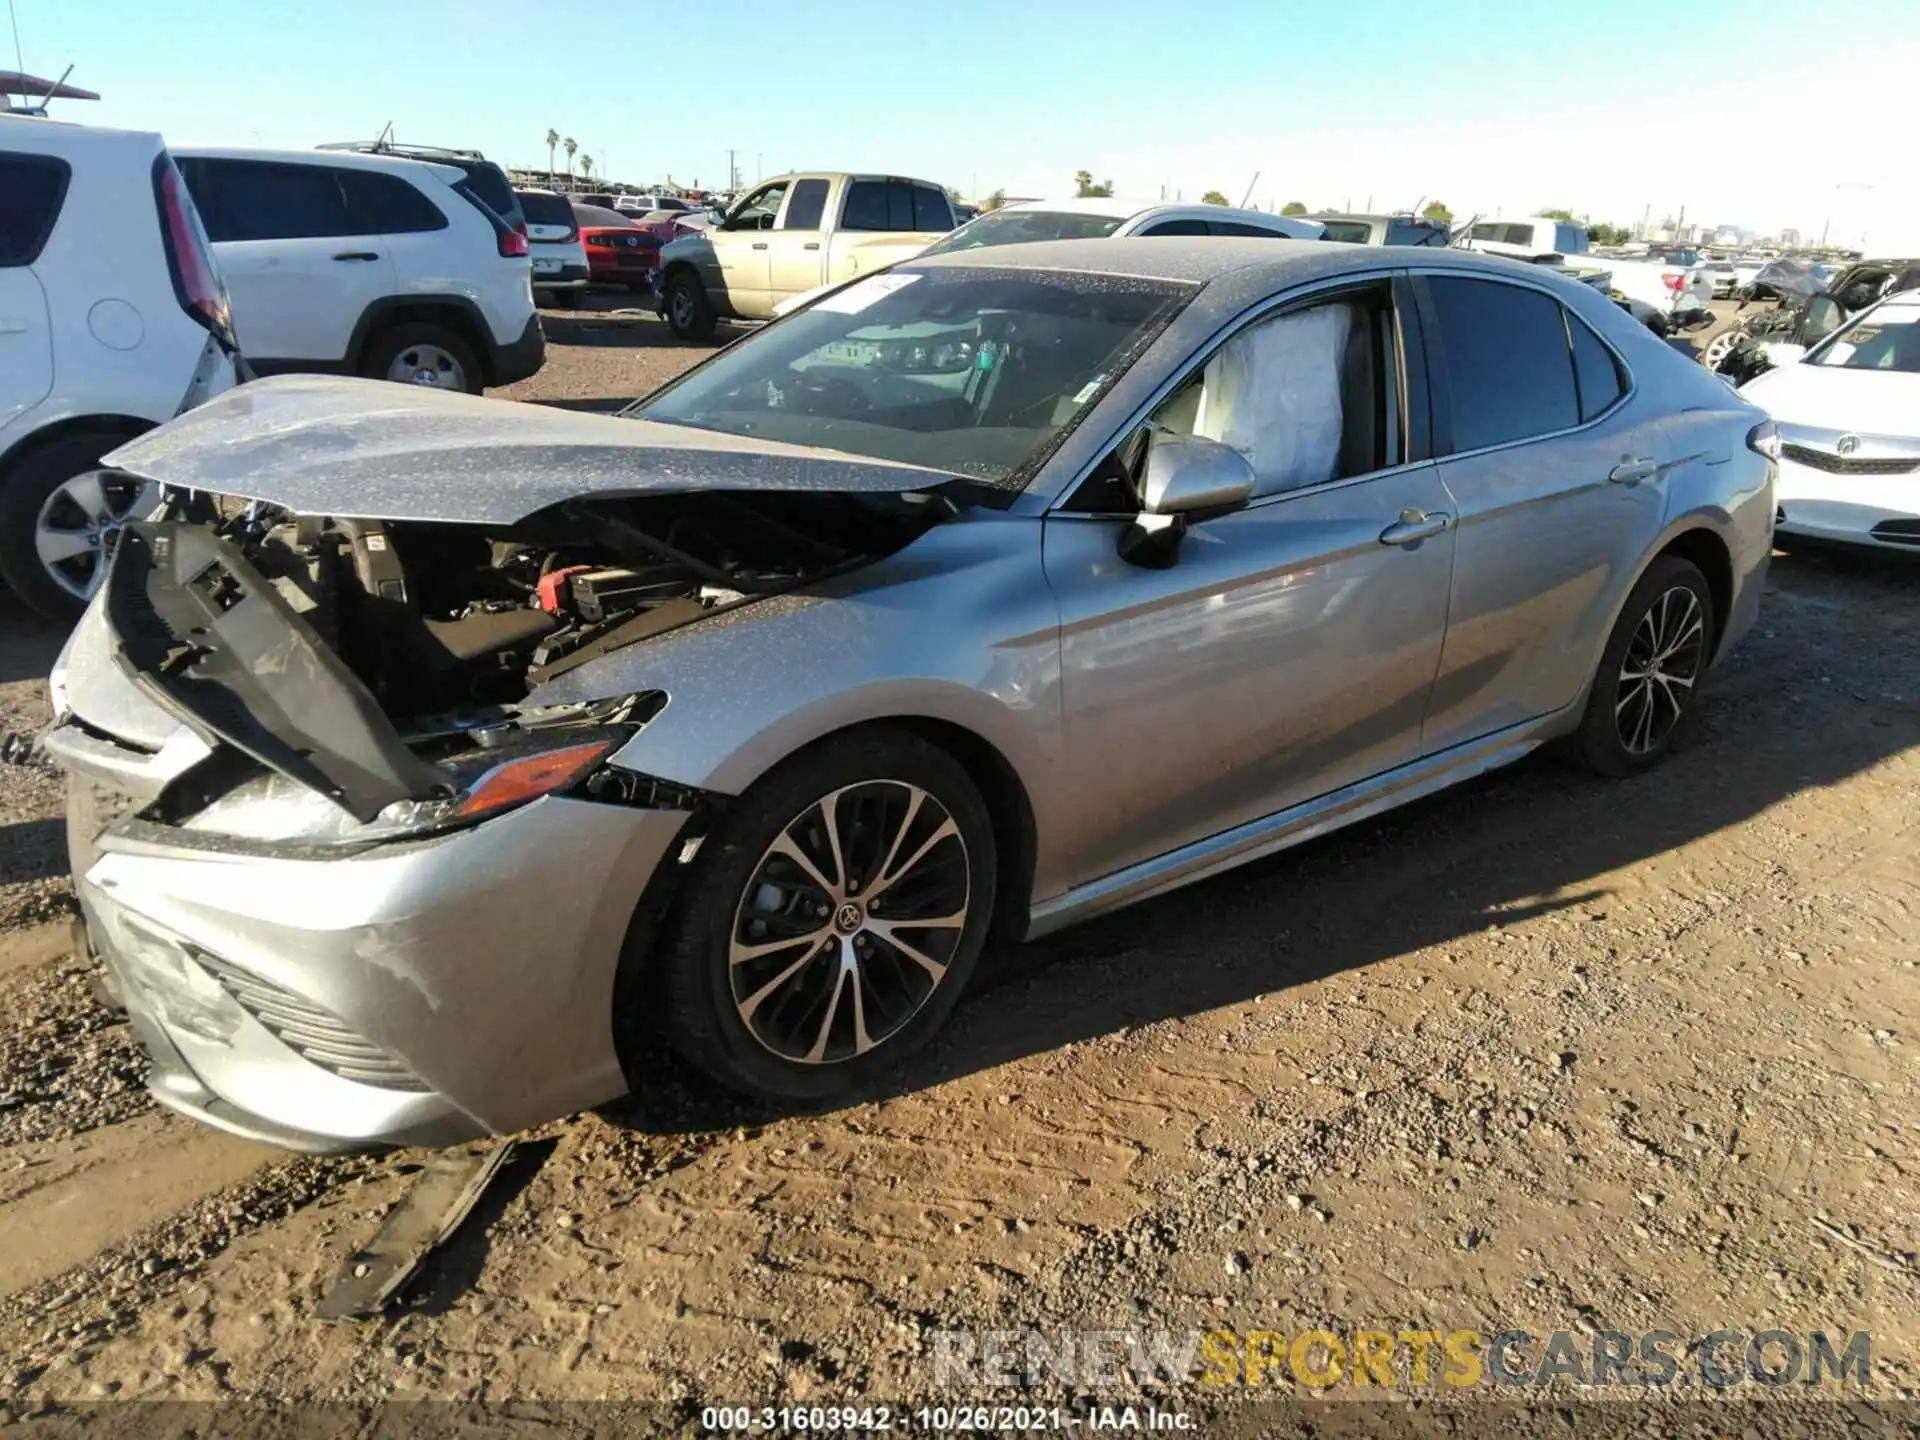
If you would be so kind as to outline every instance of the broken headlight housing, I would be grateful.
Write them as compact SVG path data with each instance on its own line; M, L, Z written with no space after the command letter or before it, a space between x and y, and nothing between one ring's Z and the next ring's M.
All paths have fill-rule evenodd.
M191 811L172 822L188 832L248 841L305 846L352 846L428 837L475 825L547 795L571 792L590 778L641 726L635 723L608 723L604 707L571 721L473 730L449 738L469 743L433 761L447 783L443 795L397 801L364 823L317 791L275 772L256 770L202 803L180 806Z

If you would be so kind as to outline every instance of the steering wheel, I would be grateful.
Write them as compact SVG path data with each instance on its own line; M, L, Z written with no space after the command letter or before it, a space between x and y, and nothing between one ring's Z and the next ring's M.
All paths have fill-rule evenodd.
M842 418L856 418L868 412L871 407L868 395L857 385L843 377L808 373L797 376L789 392L800 402L796 407L810 414Z

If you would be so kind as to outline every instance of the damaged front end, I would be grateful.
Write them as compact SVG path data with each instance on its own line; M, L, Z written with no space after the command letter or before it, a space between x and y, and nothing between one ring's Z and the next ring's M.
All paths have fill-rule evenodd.
M896 551L956 510L911 470L892 489L706 490L700 456L682 457L667 486L625 482L551 499L565 447L545 458L546 504L521 516L508 489L481 481L442 514L399 502L397 519L354 515L333 482L306 496L286 471L237 498L202 488L233 431L219 432L183 473L179 439L164 431L150 452L132 446L114 459L168 488L158 513L125 529L101 595L76 630L52 680L56 717L45 747L69 772L69 847L89 944L108 969L154 1065L149 1085L161 1103L233 1132L299 1149L446 1143L516 1129L615 1098L627 1088L613 1033L616 976L635 921L722 798L621 767L621 751L673 702L666 688L635 687L632 664L607 665L607 694L594 687L595 663L657 638L751 610Z

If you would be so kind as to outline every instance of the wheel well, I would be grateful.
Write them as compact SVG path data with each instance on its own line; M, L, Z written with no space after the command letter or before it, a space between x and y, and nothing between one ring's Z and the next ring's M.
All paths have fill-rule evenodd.
M370 348L388 331L406 324L435 324L451 330L467 344L482 372L482 380L491 386L495 381L492 350L472 315L460 307L434 303L403 303L379 310L369 323L364 337L353 355L352 368L357 372Z
M24 437L0 458L0 468L25 459L43 449L77 434L102 433L116 433L130 439L154 428L157 422L137 417L117 415L88 415L68 418L51 424Z
M1715 637L1716 650L1725 631L1733 597L1733 573L1730 553L1724 542L1709 529L1695 528L1683 532L1673 538L1661 553L1674 555L1695 565L1706 577L1713 603L1717 630Z

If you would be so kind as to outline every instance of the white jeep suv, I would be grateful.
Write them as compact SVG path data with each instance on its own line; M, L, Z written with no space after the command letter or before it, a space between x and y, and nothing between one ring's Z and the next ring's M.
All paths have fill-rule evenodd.
M23 601L52 618L73 618L100 582L123 522L145 512L150 488L97 475L102 457L127 440L232 387L243 376L229 319L228 297L190 196L159 135L0 115L0 576Z
M532 296L528 237L479 198L463 169L424 160L341 151L182 148L173 151L206 225L232 296L235 328L250 364L261 375L293 372L351 374L477 392L535 374L544 360L544 342Z

